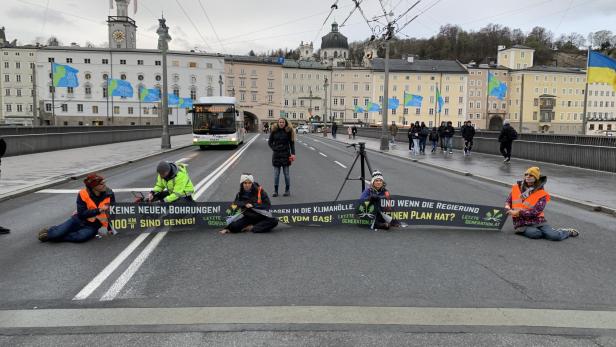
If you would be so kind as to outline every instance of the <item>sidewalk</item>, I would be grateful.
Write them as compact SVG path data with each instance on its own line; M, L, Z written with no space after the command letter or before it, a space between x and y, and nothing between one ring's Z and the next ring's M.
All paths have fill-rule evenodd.
M551 194L573 203L580 202L588 207L596 210L600 208L616 215L616 174L612 173L520 159L515 159L515 142L513 149L513 156L510 164L503 163L503 158L499 156L477 153L465 157L461 151L457 150L451 155L442 154L439 147L435 153L430 153L431 146L426 146L426 155L412 155L406 142L397 142L396 146L391 144L388 154L413 160L428 165L498 183L505 185L511 185L514 181L522 179L522 175L529 166L537 166L541 168L542 174L548 177L548 190ZM336 140L343 143L360 142L366 142L366 149L380 152L380 140L376 139L357 136L355 140L349 140L347 136L338 135Z
M2 175L0 179L0 201L5 200L9 197L40 189L50 185L66 181L72 177L77 177L95 171L123 164L131 161L165 152L160 149L161 138L150 139L63 150L8 157L2 159ZM171 137L172 150L192 145L192 134L185 134Z

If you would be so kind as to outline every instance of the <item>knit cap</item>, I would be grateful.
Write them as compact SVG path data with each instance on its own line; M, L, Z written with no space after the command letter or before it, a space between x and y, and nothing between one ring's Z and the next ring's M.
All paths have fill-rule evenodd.
M84 180L84 184L89 188L92 188L97 186L102 182L104 181L104 177L95 173L91 173L93 174L89 174Z
M245 174L242 174L240 179L240 183L245 183L243 182L250 181L252 183L254 183L254 178L252 174L248 173L243 173Z
M541 174L540 169L539 167L531 167L526 170L525 174L529 174L535 178L537 180L539 179Z
M371 185L372 184L373 184L376 179L381 179L384 183L384 178L381 172L377 170L372 173Z

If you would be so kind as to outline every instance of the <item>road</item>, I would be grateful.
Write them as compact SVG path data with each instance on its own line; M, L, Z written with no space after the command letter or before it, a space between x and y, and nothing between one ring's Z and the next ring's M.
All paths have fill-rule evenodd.
M44 312L51 309L73 309L61 326L38 324L26 328L0 322L0 345L57 344L84 343L95 340L106 346L130 337L143 344L155 342L182 345L191 343L290 345L398 345L402 343L455 345L500 344L611 345L613 331L594 321L569 323L566 328L546 318L556 314L553 310L606 311L616 310L616 268L614 218L554 201L545 215L552 225L577 227L581 232L580 238L556 242L530 240L513 234L510 221L502 232L416 227L379 233L356 227L319 228L278 226L271 234L220 235L213 230L195 230L137 235L129 233L81 244L40 243L35 236L42 227L62 222L74 209L76 193L64 192L81 188L81 182L72 182L0 203L0 222L12 229L12 234L0 236L0 317L8 312ZM254 136L239 149L183 149L103 172L110 187L124 190L116 194L119 201L132 200L129 189L148 188L154 183L156 163L162 159L187 162L193 181L207 187L198 201L231 201L239 187L239 174L250 171L271 195L273 188L271 154L264 135ZM373 168L382 170L391 193L432 199L501 206L508 193L505 188L374 152L367 153ZM291 197L272 198L273 204L324 201L333 200L354 158L354 149L313 135L299 135L296 161L291 168ZM142 324L136 319L117 326L108 322L67 329L82 319L87 322L86 308L109 308L113 320L140 308L175 309L179 311L152 310L151 315L166 315L174 324ZM439 308L434 320L416 321L358 320L356 324L337 314L334 306L355 308L373 307L375 311L365 317L392 317L392 308L411 308L425 317L422 308ZM254 320L225 320L216 324L198 313L194 321L179 319L193 314L185 309L221 307L220 317L248 317L250 307L270 307ZM534 321L526 326L506 326L493 317L489 308L520 309L520 319ZM301 323L287 309L295 307L318 307L313 320ZM348 183L340 199L354 199L360 195L359 182ZM467 307L469 320L444 323L444 317ZM237 151L242 152L237 161L227 161ZM366 312L353 312L351 316L363 317ZM155 341L148 333L161 334Z

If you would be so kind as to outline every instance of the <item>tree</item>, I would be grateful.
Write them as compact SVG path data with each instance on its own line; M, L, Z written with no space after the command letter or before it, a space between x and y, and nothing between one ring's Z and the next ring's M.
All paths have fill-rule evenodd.
M256 56L255 52L251 49L249 53L248 54L248 55L253 57Z
M57 47L62 45L58 39L54 36L51 36L47 41L47 46Z

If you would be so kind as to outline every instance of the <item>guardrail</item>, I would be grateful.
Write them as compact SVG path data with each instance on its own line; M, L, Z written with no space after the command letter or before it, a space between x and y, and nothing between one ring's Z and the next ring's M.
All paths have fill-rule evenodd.
M142 127L54 127L20 128L21 134L9 135L0 134L7 144L7 151L5 156L12 156L58 150L91 146L114 143L161 137L162 133L162 126ZM178 135L191 133L193 127L189 126L169 126L170 135ZM24 133L26 128L34 131L31 133Z
M512 153L514 158L518 158L598 170L612 172L616 172L616 138L610 137L600 137L576 135L528 134L520 134L518 140L514 141ZM483 153L500 155L498 138L499 132L477 131L474 140L473 151ZM373 138L381 138L381 128L358 128L358 135ZM454 136L454 147L462 150L464 142L459 133L459 129L456 129L456 136ZM401 129L396 136L396 141L408 142L407 129ZM346 129L340 128L339 134L346 133Z

